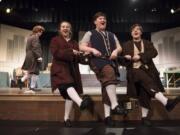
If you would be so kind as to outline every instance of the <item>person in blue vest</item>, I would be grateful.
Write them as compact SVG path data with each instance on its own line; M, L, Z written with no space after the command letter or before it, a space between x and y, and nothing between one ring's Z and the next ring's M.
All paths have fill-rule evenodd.
M111 117L111 113L114 114L124 114L125 110L125 109L121 107L118 103L117 97L116 94L116 86L118 83L117 77L118 75L116 63L114 61L121 52L122 50L121 46L115 34L106 30L106 23L107 25L106 15L102 12L98 12L94 15L93 20L96 27L96 28L85 33L85 34L80 42L80 51L91 54L95 57L92 57L90 61L90 65L91 69L95 72L97 78L100 82L102 87L102 97L104 105L105 121L104 119L105 123L109 126L113 126L114 124Z

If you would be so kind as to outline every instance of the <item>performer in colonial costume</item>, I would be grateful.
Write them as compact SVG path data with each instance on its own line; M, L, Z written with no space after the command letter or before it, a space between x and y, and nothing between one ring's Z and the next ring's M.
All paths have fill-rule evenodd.
M129 96L134 97L139 99L139 102L142 108L142 120L143 124L147 125L151 125L151 123L147 117L149 111L151 107L150 106L151 98L154 98L161 102L165 107L168 111L171 111L180 100L180 97L175 98L174 100L170 100L166 97L164 96L162 92L164 92L164 88L159 77L159 73L156 68L154 64L152 59L156 57L158 53L154 46L152 42L142 39L141 36L143 31L142 26L138 24L134 24L131 28L131 32L132 40L127 42L123 45L123 49L122 54L126 59L124 62L125 67L126 65L127 73L127 91Z
M37 25L33 27L32 34L28 37L27 41L26 50L26 55L25 60L23 64L22 68L24 75L21 79L18 80L18 85L20 89L22 89L23 83L26 80L30 78L31 78L30 83L30 89L25 91L25 93L33 93L35 92L31 90L36 90L36 86L39 73L40 69L41 69L42 57L42 52L40 43L39 38L45 30L44 27L40 26L41 25Z
M119 106L116 94L116 84L118 84L117 75L118 77L117 66L115 62L114 62L118 55L119 54L121 53L122 49L120 44L117 38L114 33L107 31L106 30L106 24L107 22L105 13L99 12L94 15L94 16L93 20L96 27L96 28L90 31L86 32L80 43L80 50L87 53L90 53L96 57L91 57L90 65L91 69L95 72L97 78L100 82L102 87L102 96L104 105L105 119L105 123L110 126L114 124L113 123L111 119L111 112L115 114L124 114L124 109L120 106ZM99 57L105 56L108 59L103 59Z
M92 102L89 96L87 96L83 97L83 99L78 95L83 93L82 92L82 86L81 77L80 75L78 63L80 62L80 56L79 49L78 45L76 41L72 40L72 30L71 25L68 21L64 21L60 23L59 31L59 35L53 38L52 39L50 45L50 49L53 57L51 69L51 81L52 89L53 93L57 88L59 90L61 95L64 97L65 101L65 107L64 120L65 126L71 127L70 114L72 108L73 102L73 101L79 106L81 110L87 109L91 104Z

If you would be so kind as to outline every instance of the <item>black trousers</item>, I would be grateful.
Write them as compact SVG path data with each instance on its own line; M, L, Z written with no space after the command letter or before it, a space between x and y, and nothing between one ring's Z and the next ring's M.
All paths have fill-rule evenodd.
M74 83L70 83L66 84L61 84L58 88L59 91L61 95L64 99L68 99L71 100L71 99L68 94L67 91L67 89L71 87L75 88L75 87Z
M160 91L159 90L158 85L157 87L156 83L151 76L148 75L147 72L139 68L140 69L133 69L133 81L134 81L137 92L137 94L140 105L146 108L151 109L151 104L150 106L151 98L155 97L155 94Z

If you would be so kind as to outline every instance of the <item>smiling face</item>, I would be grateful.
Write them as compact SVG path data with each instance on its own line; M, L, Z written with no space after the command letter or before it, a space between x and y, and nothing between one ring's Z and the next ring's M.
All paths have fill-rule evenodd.
M99 30L105 30L106 29L106 25L107 21L105 16L99 16L99 18L98 16L94 22L95 26L96 24L96 29Z
M61 35L65 38L70 38L72 33L71 32L71 24L68 22L62 22L60 25L59 31Z
M141 39L142 31L140 26L135 26L131 31L131 35L133 38L134 39Z

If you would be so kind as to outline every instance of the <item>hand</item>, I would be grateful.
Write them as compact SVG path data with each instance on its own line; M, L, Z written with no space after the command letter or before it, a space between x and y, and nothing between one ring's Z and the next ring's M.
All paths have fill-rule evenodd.
M134 55L132 59L134 60L132 61L139 61L140 60L140 56L138 55Z
M118 55L118 54L117 50L114 50L111 55L109 59L112 60L116 59Z
M101 56L102 55L100 51L99 51L94 48L92 50L93 55L97 57Z
M42 62L42 57L40 57L36 60L38 60L38 62Z
M126 55L124 56L127 60L131 60L132 59L130 55Z
M73 49L74 56L75 55L79 55L81 53L78 51Z

